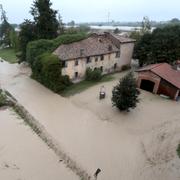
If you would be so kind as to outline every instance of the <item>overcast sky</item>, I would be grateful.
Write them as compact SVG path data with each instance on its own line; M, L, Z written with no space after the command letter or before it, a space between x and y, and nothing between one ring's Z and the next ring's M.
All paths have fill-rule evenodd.
M176 17L180 19L180 0L51 0L54 9L59 10L64 22L68 22L74 20L77 22L87 22L108 21L108 12L110 12L110 20L121 21L141 21L143 16L148 16L152 20L168 20ZM21 23L24 19L28 19L32 18L29 12L33 0L0 0L0 2L3 6L7 14L8 18L11 23Z

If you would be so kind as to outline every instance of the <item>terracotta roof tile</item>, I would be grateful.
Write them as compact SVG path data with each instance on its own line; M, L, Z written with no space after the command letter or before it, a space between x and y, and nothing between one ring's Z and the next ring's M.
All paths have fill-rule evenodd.
M176 87L180 89L180 71L173 69L172 66L166 63L161 63L159 64L155 64L144 67L138 70L138 72L144 71L148 71L149 70L157 75L170 83Z

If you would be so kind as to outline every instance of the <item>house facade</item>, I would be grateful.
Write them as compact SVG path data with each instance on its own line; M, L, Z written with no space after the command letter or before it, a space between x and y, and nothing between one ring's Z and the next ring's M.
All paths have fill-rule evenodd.
M109 33L97 34L94 33L87 38L81 41L65 45L61 45L55 50L53 54L57 55L62 62L63 66L62 71L62 75L68 75L72 81L76 81L84 79L87 68L95 69L97 68L101 70L103 74L113 73L114 72L121 71L122 67L125 65L129 66L131 63L135 40L123 37Z

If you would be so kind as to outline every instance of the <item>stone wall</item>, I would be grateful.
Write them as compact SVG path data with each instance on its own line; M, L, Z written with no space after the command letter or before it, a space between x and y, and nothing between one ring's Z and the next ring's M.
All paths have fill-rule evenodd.
M78 64L79 65L75 66L75 60L71 60L66 62L67 63L67 67L62 69L62 75L69 75L70 79L72 79L72 81L75 77L75 72L78 72L78 78L82 79L85 77L86 69L89 68L93 69L95 68L99 68L103 67L103 74L106 74L121 70L121 66L118 66L118 64L120 65L119 61L120 61L119 57L116 57L116 53L112 53L110 54L102 55L104 56L104 60L101 60L101 56L96 56L90 57L90 63L87 63L87 58L81 58L76 60L78 60ZM117 65L116 69L114 69L114 66L116 63ZM98 58L97 62L96 59L96 58Z

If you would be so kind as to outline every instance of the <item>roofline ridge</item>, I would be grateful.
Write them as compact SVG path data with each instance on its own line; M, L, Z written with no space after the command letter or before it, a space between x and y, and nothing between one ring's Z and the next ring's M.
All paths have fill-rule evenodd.
M166 63L158 63L160 64L156 64L156 66L151 68L151 70L156 68L164 64L168 64Z

